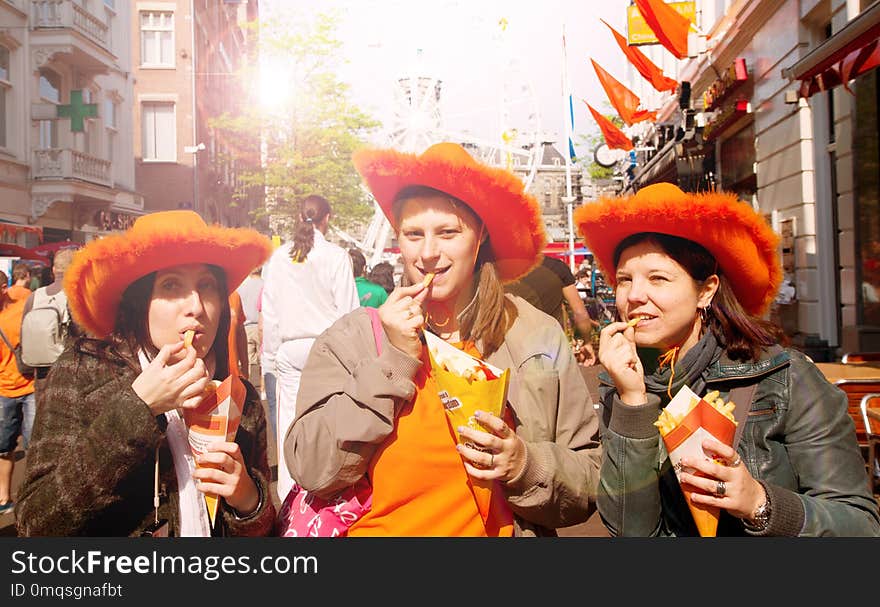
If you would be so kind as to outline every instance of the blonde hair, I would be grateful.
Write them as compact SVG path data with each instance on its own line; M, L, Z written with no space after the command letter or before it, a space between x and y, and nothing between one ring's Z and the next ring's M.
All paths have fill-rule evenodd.
M70 248L58 250L53 259L53 273L57 276L62 275L70 265L73 259L76 250Z

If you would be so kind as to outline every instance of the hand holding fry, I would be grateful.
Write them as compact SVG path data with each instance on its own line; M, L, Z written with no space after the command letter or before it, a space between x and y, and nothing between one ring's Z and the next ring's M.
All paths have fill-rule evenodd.
M177 408L191 408L197 406L201 400L208 381L207 373L203 360L197 357L195 350L190 348L184 350L182 341L175 344L169 344L162 347L157 355L132 383L132 389L147 405L155 416ZM175 362L173 358L183 353L183 357Z
M623 403L629 405L641 405L647 401L646 391L644 383L644 371L636 350L635 337L635 329L624 322L615 322L608 325L601 331L598 357L600 362L606 369L614 381L620 398Z
M425 320L421 305L428 293L426 286L422 283L409 286L395 288L386 301L378 310L384 329L389 341L393 346L415 358L420 356L422 348L420 333Z

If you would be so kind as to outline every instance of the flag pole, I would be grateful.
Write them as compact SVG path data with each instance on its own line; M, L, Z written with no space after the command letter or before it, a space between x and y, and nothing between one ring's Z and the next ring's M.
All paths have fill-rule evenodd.
M575 199L572 193L571 164L571 154L573 150L572 137L573 109L571 94L569 88L567 58L565 34L565 25L563 22L562 31L562 54L563 98L565 105L565 135L568 149L565 153L566 185L566 195L562 199L567 208L568 235L569 247L569 268L574 274L575 270L573 214L573 203Z

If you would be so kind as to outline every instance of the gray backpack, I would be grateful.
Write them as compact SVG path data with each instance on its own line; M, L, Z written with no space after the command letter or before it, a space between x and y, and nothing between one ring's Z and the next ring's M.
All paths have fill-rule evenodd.
M50 367L60 355L63 350L70 318L67 303L67 298L65 292L61 291L49 297L44 286L34 292L33 307L23 316L21 328L21 357L23 362L32 367Z

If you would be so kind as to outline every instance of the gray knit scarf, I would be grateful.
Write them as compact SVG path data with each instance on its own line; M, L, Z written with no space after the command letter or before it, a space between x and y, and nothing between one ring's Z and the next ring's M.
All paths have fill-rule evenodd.
M679 360L674 363L674 377L672 365L666 365L659 369L656 357L658 352L656 349L639 349L639 355L646 371L645 384L647 391L660 397L662 406L666 406L671 399L667 391L674 396L683 385L687 384L696 394L700 395L704 393L706 385L703 375L707 367L719 359L723 353L723 349L718 343L712 331L707 331L705 335ZM670 377L672 377L672 383L670 388ZM648 371L653 368L653 372Z

